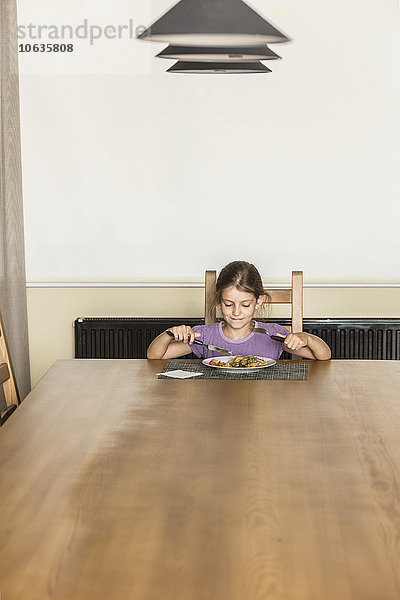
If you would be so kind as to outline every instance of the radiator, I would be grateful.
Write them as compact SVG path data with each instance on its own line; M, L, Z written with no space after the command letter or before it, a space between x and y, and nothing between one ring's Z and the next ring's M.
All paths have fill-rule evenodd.
M153 339L167 328L184 323L191 326L203 323L202 319L174 318L96 318L87 317L76 319L74 323L75 333L75 358L146 358L146 350ZM400 319L321 319L309 318L304 320L304 331L314 334L322 338L331 348L333 359L362 359L385 360L400 360ZM290 325L290 319L258 319L267 322L272 321L286 326ZM285 352L282 358L291 358Z

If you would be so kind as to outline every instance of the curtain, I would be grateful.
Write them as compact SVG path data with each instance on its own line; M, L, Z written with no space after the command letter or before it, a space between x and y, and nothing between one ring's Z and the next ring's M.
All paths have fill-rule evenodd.
M21 157L19 107L18 55L16 0L0 0L0 122L1 126L0 141L0 309L2 316L11 359L21 399L25 398L30 388L26 284L22 195Z

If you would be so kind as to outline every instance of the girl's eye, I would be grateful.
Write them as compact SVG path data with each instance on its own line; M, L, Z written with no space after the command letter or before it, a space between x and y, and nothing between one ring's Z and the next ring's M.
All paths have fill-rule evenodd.
M242 305L245 309L246 308L250 307L250 304L244 304Z
M224 305L227 307L231 307L232 305L233 304L229 304L225 302Z

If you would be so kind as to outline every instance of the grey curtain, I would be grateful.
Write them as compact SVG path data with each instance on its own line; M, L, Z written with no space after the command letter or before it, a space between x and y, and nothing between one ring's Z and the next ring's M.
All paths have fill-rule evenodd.
M0 144L0 310L2 315L11 358L21 399L25 397L30 389L26 286L23 219L21 163L19 105L17 20L16 9L16 0L0 0L0 66L1 84L0 93L0 121L1 125Z

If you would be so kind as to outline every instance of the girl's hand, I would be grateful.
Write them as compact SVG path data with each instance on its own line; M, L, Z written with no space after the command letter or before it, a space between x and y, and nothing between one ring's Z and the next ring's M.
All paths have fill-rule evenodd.
M331 352L329 347L322 339L315 335L303 332L302 332L288 334L284 340L284 349L292 353L305 358L321 360L329 360L331 356Z
M307 333L303 332L293 333L288 334L284 340L284 345L289 349L295 351L307 346L309 342L309 337Z
M200 332L194 332L190 326L183 325L179 325L181 326L176 326L168 329L166 332L171 332L173 335L175 341L180 342L191 344L193 343L194 339L201 336ZM172 342L172 335L171 340Z

